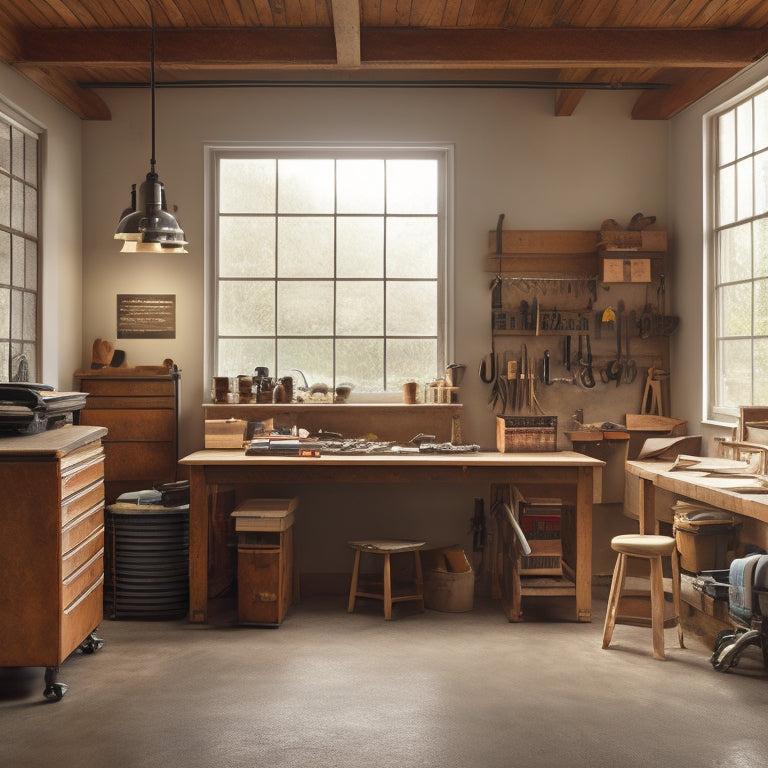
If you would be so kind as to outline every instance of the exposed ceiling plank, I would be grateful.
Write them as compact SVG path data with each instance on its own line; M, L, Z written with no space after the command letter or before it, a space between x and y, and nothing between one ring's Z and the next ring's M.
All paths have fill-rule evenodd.
M245 82L255 73L334 72L342 77L393 74L393 81L429 80L458 72L481 83L502 79L504 71L528 72L531 77L514 76L516 82L560 84L553 107L557 116L572 115L593 84L625 84L642 90L632 113L636 119L666 119L768 53L768 2L764 0L547 0L0 0L0 60L25 74L81 116L102 120L109 112L91 89L81 89L79 84L146 85L150 48L150 3L155 15L157 70L163 82Z
M360 49L360 8L358 0L332 0L332 13L336 46L336 61L339 66L348 67L357 67L361 64Z
M665 120L674 116L686 107L739 72L739 68L729 69L697 69L669 88L662 91L644 92L639 96L632 111L632 119Z
M768 52L768 31L748 30L652 30L639 34L633 31L589 29L463 30L395 28L365 28L361 30L361 64L375 66L428 67L459 66L470 68L493 65L530 69L551 67L616 68L667 67L743 68ZM157 60L167 66L178 63L188 66L227 65L253 69L271 62L300 62L309 64L336 60L333 28L284 28L277 28L156 30ZM21 60L48 66L69 64L117 66L142 62L149 47L149 30L48 30L37 30L23 36Z
M0 25L0 60L9 63L18 60L21 55L21 47L18 38L18 33L9 27L4 25Z
M554 112L555 116L562 117L571 116L585 94L587 89L570 88L558 90L555 95L555 103ZM583 69L562 71L558 79L564 82L584 82L594 75L593 70Z
M578 89L574 88L572 89L558 90L555 95L554 115L558 117L566 117L571 116L586 93L586 89Z
M18 66L18 70L42 89L83 120L111 120L111 113L107 105L95 92L81 88L65 78L57 71L38 66Z

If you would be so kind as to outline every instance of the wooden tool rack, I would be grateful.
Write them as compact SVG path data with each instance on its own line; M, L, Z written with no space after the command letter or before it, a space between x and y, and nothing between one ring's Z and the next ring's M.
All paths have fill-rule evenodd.
M515 364L524 354L535 380L537 413L556 415L564 430L571 426L571 416L578 408L585 411L585 422L610 420L622 424L626 414L641 412L647 369L669 372L669 337L677 326L677 319L666 315L667 237L663 230L628 231L522 230L498 228L488 232L489 251L485 257L485 269L490 277L491 346L496 368L509 383L521 366ZM493 406L496 416L517 413L514 399L497 400ZM590 352L595 386L585 387L579 376ZM600 376L621 358L628 367L620 380ZM550 385L545 384L543 359L548 359ZM621 270L609 262L621 261ZM663 403L668 415L670 402ZM612 313L612 321L602 321ZM619 356L619 330L622 350Z

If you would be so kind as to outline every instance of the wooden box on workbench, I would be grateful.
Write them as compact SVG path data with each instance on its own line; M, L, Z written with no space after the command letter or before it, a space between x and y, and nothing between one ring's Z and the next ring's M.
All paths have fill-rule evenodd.
M557 436L557 416L496 416L496 427L497 449L500 452L544 452L556 450Z

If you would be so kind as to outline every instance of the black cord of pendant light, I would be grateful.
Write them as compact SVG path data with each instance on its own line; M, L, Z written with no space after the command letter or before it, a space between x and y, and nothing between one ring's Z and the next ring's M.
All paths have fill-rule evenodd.
M150 164L152 173L156 173L156 140L155 135L156 131L155 127L156 121L156 87L155 64L155 22L153 10L151 3L148 3L150 12L151 30L150 65L151 114L151 153Z
M184 233L172 213L167 210L164 187L156 171L156 35L155 20L151 1L147 0L151 23L150 72L151 112L151 147L150 170L140 187L137 200L134 187L131 207L122 213L114 238L125 241L122 251L187 252L184 247L187 243Z

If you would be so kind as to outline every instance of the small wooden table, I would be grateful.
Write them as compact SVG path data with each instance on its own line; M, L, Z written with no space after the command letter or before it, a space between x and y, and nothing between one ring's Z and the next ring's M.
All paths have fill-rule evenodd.
M324 455L317 458L282 456L246 456L242 450L210 449L196 452L181 459L180 463L190 468L190 621L199 623L207 620L208 587L207 582L210 509L208 503L209 491L221 485L259 484L287 484L293 487L303 484L332 482L337 483L486 483L499 486L516 485L531 495L549 496L558 495L566 502L574 505L576 511L575 580L567 590L575 596L577 621L591 622L591 576L593 471L603 465L602 461L570 451L533 453L498 453L494 452L423 454ZM565 594L561 586L555 594Z

